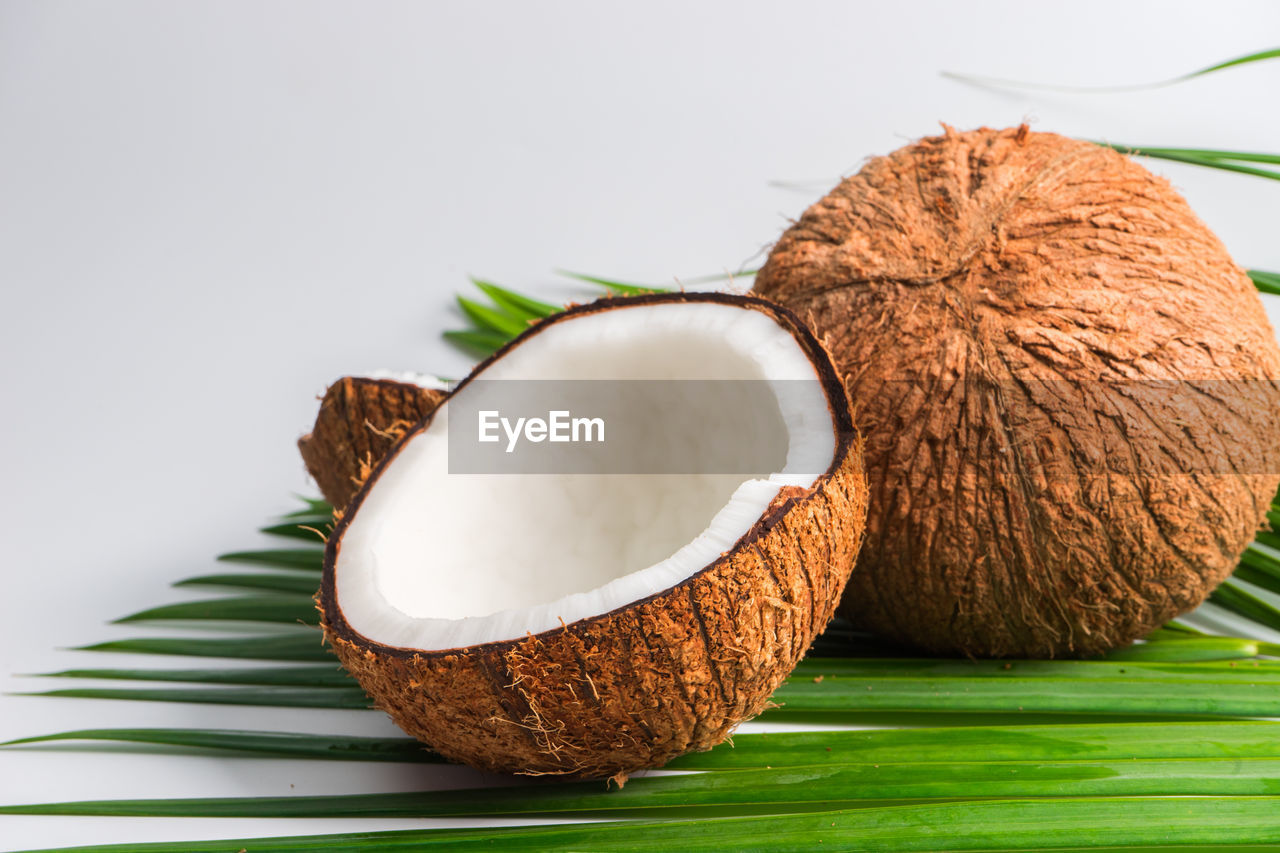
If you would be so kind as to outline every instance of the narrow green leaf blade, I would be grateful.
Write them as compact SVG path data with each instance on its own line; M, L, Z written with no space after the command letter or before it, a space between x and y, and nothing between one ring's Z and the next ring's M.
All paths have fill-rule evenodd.
M15 694L29 696L213 704L336 709L370 709L373 701L359 688L287 688L256 686L251 687L199 688L76 688Z
M1264 675L1265 668L1236 669L1208 662L1173 664L1090 661L1037 662L996 662L936 661L877 661L818 659L802 662L790 679L771 697L780 707L765 713L768 718L817 713L851 721L866 713L913 712L1121 715L1152 716L1271 716L1280 705L1280 681Z
M1271 59L1280 58L1280 48L1272 48L1247 54L1214 64L1175 79L1183 80L1197 77L1217 71L1249 63Z
M499 286L488 281L473 277L471 281L500 307L513 317L527 321L548 317L563 310L561 307L537 300L528 296Z
M137 728L133 729L86 729L15 739L0 746L25 746L51 742L92 741L128 742L169 747L192 748L243 754L248 756L296 759L427 763L443 763L444 759L414 739L365 737L346 735L315 735L284 732L229 730Z
M741 734L709 751L691 753L673 760L664 770L741 770L841 764L929 764L960 762L1076 761L1205 758L1280 758L1280 723L1265 721L1228 721L1204 723L1116 723L1042 726L1038 725L794 732ZM409 738L361 738L342 735L181 729L95 729L24 738L11 742L16 745L54 740L118 740L269 754L279 757L339 758L346 760L417 760L438 761L432 753L420 758L421 745Z
M266 526L259 529L262 534L304 541L312 544L323 543L327 537L327 533L332 527L332 517L318 522L309 517L304 521L288 522Z
M889 683L907 683L933 679L961 680L978 688L1009 681L1029 684L1074 681L1090 687L1101 682L1127 684L1138 682L1201 683L1237 683L1280 675L1280 661L1264 660L1235 661L1137 662L1100 659L1076 660L971 660L940 658L849 658L804 659L796 668L793 677L799 679L830 675ZM1191 637L1176 643L1197 643L1198 639Z
M491 355L507 343L511 336L507 336L489 331L479 330L448 330L442 333L446 339L465 348L473 350L483 355Z
M773 851L803 853L816 849L926 851L933 853L1076 848L1162 850L1197 845L1196 850L1226 849L1225 845L1280 844L1279 798L1263 797L1155 797L993 800L953 803L938 803L793 814L689 820L557 824L531 827L412 830L193 842L167 842L63 849L100 853L197 853L243 849L259 853L287 851L484 850L522 851L569 850L610 850L663 853L758 849L765 839Z
M324 550L320 548L295 548L291 549L274 549L243 551L220 554L217 559L223 562L243 563L274 568L320 571L323 566Z
M1242 563L1233 574L1234 578L1253 584L1259 587L1280 594L1280 576L1272 566L1256 566L1250 560L1250 555L1247 551L1242 559Z
M1214 160L1261 163L1268 164L1280 164L1280 154L1261 152L1213 149L1149 146L1142 146L1139 150L1148 156L1157 156L1170 155Z
M355 685L354 679L334 662L327 665L282 667L175 669L78 668L38 674L42 677L150 681L221 684L351 688Z
M1209 600L1213 603L1275 630L1280 630L1280 611L1228 580L1211 593Z
M635 294L669 292L674 289L670 287L627 282L579 273L558 268L558 274L604 288L618 294ZM690 277L683 277L678 280L681 285L698 285L752 278L758 273L759 269L741 269L737 271Z
M1245 660L1256 657L1259 653L1258 644L1254 641L1241 638L1208 636L1199 638L1191 637L1175 641L1159 641L1136 644L1110 652L1105 656L1108 661L1181 662L1234 660Z
M328 502L323 499L313 498L297 495L298 499L304 503L305 508L286 514L282 518L293 518L308 515L332 516L333 508Z
M1163 759L1255 757L1280 759L1280 724L1268 721L1163 722L1153 723L1101 723L1061 725L973 726L741 734L709 751L680 756L663 769L682 770L723 770L852 763L929 765L934 763L963 762Z
M503 335L509 338L518 335L527 327L527 323L521 320L462 296L458 294L456 301L466 316L480 329Z
M1150 640L1177 639L1184 639L1197 636L1206 636L1204 633L1174 619L1158 629L1147 635L1146 639Z
M557 270L558 273L564 276L602 287L616 294L629 295L636 295L650 293L660 293L669 292L670 288L657 286L623 282L565 270Z
M185 579L174 583L174 587L201 586L211 586L256 589L312 596L319 587L319 580L313 576L301 574L265 573L234 573L203 575Z
M1276 180L1280 180L1280 170L1265 169L1218 158L1179 153L1175 153L1177 149L1157 148L1146 149L1141 147L1101 142L1096 143L1130 156L1145 156L1175 162L1179 162Z
M323 644L320 632L307 632L251 637L217 638L138 638L110 641L79 647L79 650L150 654L290 661L310 661L331 663L336 659Z
M230 597L178 603L151 608L117 619L116 623L126 623L161 620L169 621L178 620L254 621L252 622L318 624L319 618L315 603L309 596L276 594Z
M1007 797L1260 796L1274 792L1280 783L1280 759L1207 759L1034 762L952 762L927 765L855 764L756 769L749 772L701 773L631 778L623 788L611 790L605 781L393 793L306 796L104 800L0 806L0 814L88 815L166 817L368 818L538 816L610 816L643 817L651 813L754 814L764 805L774 811L842 809L881 800L906 801Z
M1261 292L1273 294L1280 294L1280 273L1270 272L1252 269L1247 271L1256 288Z

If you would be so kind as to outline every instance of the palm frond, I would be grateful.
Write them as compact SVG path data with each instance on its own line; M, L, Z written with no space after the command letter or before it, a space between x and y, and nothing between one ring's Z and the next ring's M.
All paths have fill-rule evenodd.
M1271 163L1280 162L1278 155L1198 149L1135 146L1108 142L1094 141L1099 145L1133 156L1143 156L1233 172L1280 181L1280 170L1263 168L1246 163Z
M162 638L146 637L107 641L79 647L78 650L144 654L173 655L262 660L334 662L336 658L323 646L319 631L292 632L273 635L214 638L188 638L184 637Z
M741 734L707 752L694 752L673 760L663 770L742 770L835 764L932 764L954 762L1030 762L1208 758L1280 759L1280 723L1269 721L1096 723L1060 725L978 726L752 733ZM229 730L147 729L86 729L19 738L0 746L32 746L47 742L109 741L180 746L277 757L438 763L441 759L412 738L377 738L346 735Z
M250 687L202 688L72 688L20 693L15 695L51 697L145 701L226 705L263 706L301 708L322 708L338 710L365 710L373 704L360 688L318 688L255 686Z
M1276 294L1280 294L1280 273L1252 269L1247 271L1248 274L1258 290L1265 293Z
M271 572L260 573L227 573L196 576L174 582L174 587L206 586L239 588L301 594L311 596L316 592L319 582L314 576L303 574L287 574Z
M315 604L310 595L290 595L279 593L265 594L183 602L146 609L117 619L116 623L130 623L148 621L196 620L230 621L249 621L294 624L318 624L319 619Z
M155 669L81 668L36 674L32 677L175 682L213 684L266 685L285 687L336 687L349 688L355 686L353 679L334 660L328 665L277 667L177 669Z
M496 306L505 311L508 315L528 321L549 316L564 310L560 307L499 286L489 281L472 277L473 284L492 299Z
M1209 848L1280 841L1273 791L1280 790L1280 724L1248 718L1273 716L1280 698L1280 648L1255 637L1217 637L1173 622L1141 642L1092 661L960 661L907 658L837 625L778 691L764 720L889 726L871 731L830 730L745 734L711 751L680 757L668 766L682 774L638 776L620 790L582 783L406 793L300 797L95 801L0 807L6 813L147 815L625 817L620 822L512 828L455 829L93 848L105 850L330 850L604 847L623 850L714 849L757 846L764 837L778 850L823 846L939 850L940 826L950 848L1005 850L1094 845L1154 851L1169 840ZM76 686L33 695L231 705L368 710L372 702L339 667L315 630L314 593L333 507L305 498L305 506L260 529L266 535L298 541L297 547L232 552L218 559L268 570L196 576L175 584L255 590L251 593L154 607L124 617L121 622L257 623L273 633L207 637L144 637L95 643L84 650L274 662L297 665L65 669L42 677L142 683L133 687ZM162 749L198 749L230 755L331 760L438 762L442 759L409 739L232 730L122 728L78 730L19 738L6 747L124 742ZM472 280L489 304L461 296L457 302L473 328L445 333L448 339L481 353L493 352L537 319L561 309L482 279ZM1252 589L1280 592L1280 534L1263 531L1244 556L1234 578L1214 592L1213 602L1258 627L1280 630L1280 612ZM1111 145L1126 152L1275 179L1280 156L1255 152ZM666 289L576 273L563 274L620 295ZM1192 72L1179 80L1279 55L1265 51ZM1250 270L1257 289L1280 294L1280 273ZM1271 521L1280 527L1280 507L1272 507Z
M220 561L247 564L272 568L306 570L319 572L322 568L324 551L320 548L292 548L290 549L276 549L240 551L221 554L216 558Z
M189 748L259 757L356 761L383 761L425 763L439 763L444 760L412 738L381 738L334 734L316 735L285 732L203 729L123 728L119 729L86 729L20 738L3 743L0 747L32 746L46 743L71 741L118 742Z
M902 805L757 816L682 820L617 821L506 828L411 830L265 838L64 848L62 853L197 853L240 849L263 853L294 851L470 850L541 851L552 849L632 851L638 853L680 850L686 853L758 848L765 839L773 851L806 851L816 849L887 849L906 851L982 850L987 851L1038 850L1089 847L1112 850L1173 851L1229 849L1280 843L1280 825L1275 818L1280 802L1276 796L1212 796L1204 797L1097 797L983 800Z

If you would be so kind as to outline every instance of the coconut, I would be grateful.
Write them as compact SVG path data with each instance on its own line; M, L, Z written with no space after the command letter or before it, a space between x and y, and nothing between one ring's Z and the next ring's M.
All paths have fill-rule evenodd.
M489 771L615 778L722 742L740 722L758 714L831 617L860 545L867 496L860 448L843 388L823 347L793 314L755 297L679 293L604 300L572 309L534 325L480 366L390 450L352 501L327 543L319 605L326 637L347 669L399 726L447 757ZM659 403L634 412L646 446L689 450L688 460L711 458L773 424L770 468L751 476L725 471L474 473L455 455L476 431L471 416L498 384L521 387L530 380L587 381L623 399L654 382L665 392ZM686 417L677 382L695 382L707 416ZM768 405L743 406L733 387L764 388Z
M426 377L405 374L392 376L345 377L331 384L321 398L321 405L312 431L298 440L298 447L305 464L326 500L339 511L346 505L397 439L434 410L445 395L442 385Z
M1254 287L1170 184L1113 150L1026 128L945 133L872 160L810 208L776 243L753 288L799 312L826 342L858 407L872 497L865 543L841 608L857 624L889 638L937 652L984 656L1086 656L1125 644L1198 604L1228 575L1257 530L1280 479L1280 352Z

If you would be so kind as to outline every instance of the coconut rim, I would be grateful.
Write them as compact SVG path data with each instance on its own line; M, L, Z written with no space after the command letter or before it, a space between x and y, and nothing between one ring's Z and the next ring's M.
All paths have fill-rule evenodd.
M464 653L489 653L513 647L528 640L566 632L584 635L600 622L683 588L729 561L736 554L769 533L797 503L812 497L844 464L859 435L853 423L851 405L828 351L797 314L775 302L756 296L714 292L679 292L603 298L589 303L573 305L530 326L479 363L441 399L440 405L401 437L376 466L346 507L326 541L321 582L316 598L326 635L380 655L409 660L455 657ZM725 552L678 583L615 608L550 629L517 637L444 649L424 649L384 644L357 631L348 623L336 597L336 566L344 534L373 486L410 440L428 427L438 410L491 364L550 326L579 316L646 305L699 303L729 305L764 313L790 334L814 368L825 398L835 436L830 465L814 479L803 495L773 499L758 519Z

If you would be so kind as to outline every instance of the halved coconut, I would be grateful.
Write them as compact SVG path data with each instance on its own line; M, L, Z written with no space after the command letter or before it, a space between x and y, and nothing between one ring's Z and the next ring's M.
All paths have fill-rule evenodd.
M449 758L494 771L604 777L662 764L679 754L716 745L740 722L759 713L831 617L861 543L867 496L861 453L844 390L823 347L792 313L757 298L716 294L680 294L604 300L569 310L534 326L485 362L390 452L353 501L328 542L320 604L326 635L345 666L398 725ZM714 395L715 420L737 428L717 428L682 417L678 391L645 418L642 433L703 458L763 432L755 425L773 422L775 468L752 476L708 471L503 474L450 473L450 415L457 443L476 427L461 416L493 380L591 380L646 381L712 380L697 393ZM731 390L739 380L772 390L768 406L746 405Z

